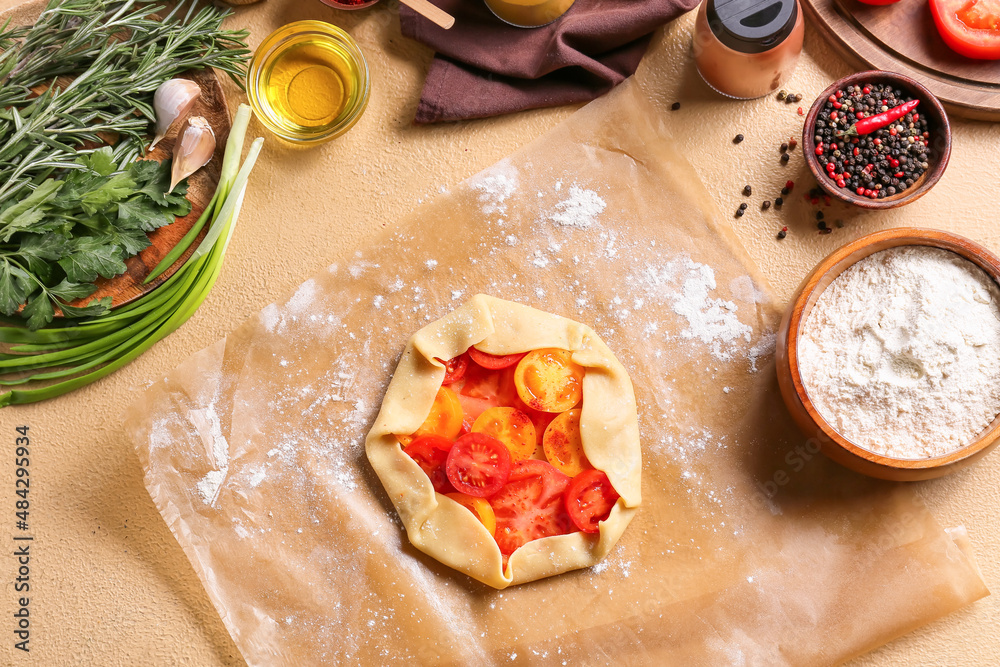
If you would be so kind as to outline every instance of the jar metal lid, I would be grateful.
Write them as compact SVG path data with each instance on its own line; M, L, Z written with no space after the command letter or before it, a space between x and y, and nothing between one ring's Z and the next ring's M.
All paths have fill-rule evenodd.
M777 46L790 34L795 25L799 10L797 0L705 0L708 23L713 33L723 44L732 49L743 53L752 54L765 52Z

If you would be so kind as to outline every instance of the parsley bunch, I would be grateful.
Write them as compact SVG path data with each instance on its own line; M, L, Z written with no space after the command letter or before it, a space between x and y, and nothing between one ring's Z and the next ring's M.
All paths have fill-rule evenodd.
M169 162L135 161L120 170L107 146L94 152L78 156L74 163L80 167L69 172L64 180L46 179L26 198L0 209L0 314L13 315L24 305L22 316L30 329L37 329L51 322L58 307L66 317L84 317L106 314L110 309L111 297L96 299L83 307L72 307L66 302L91 295L97 287L92 283L98 277L111 278L126 271L124 260L151 245L146 233L189 213L192 206L185 197L186 185L166 194L170 178Z
M24 327L0 326L0 342L8 352L0 353L0 386L34 385L33 388L13 389L0 394L0 406L35 402L64 394L91 383L119 369L176 329L192 316L210 292L221 271L222 262L238 218L251 171L260 152L263 138L255 139L241 165L242 149L251 114L248 106L240 105L233 122L225 152L220 180L215 194L200 222L208 225L207 232L186 262L158 288L142 298L104 314L33 330Z

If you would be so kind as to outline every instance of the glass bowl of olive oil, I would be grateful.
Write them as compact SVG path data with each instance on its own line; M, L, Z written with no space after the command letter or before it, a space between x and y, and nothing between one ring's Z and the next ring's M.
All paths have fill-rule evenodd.
M256 50L247 73L247 89L250 103L262 124L280 137L297 144L319 143L342 135L358 121L367 106L370 90L370 77L367 64L358 46L348 33L333 25L321 21L307 20L287 24L269 35Z

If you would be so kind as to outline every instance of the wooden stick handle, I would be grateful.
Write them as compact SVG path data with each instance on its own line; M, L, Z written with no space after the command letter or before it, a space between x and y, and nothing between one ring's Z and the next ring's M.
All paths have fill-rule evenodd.
M400 0L401 3L406 5L444 29L449 29L454 25L455 19L449 14L445 12L427 0Z

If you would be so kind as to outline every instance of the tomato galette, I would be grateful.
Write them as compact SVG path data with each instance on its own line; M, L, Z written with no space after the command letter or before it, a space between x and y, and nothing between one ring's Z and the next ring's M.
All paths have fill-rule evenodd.
M414 546L436 559L491 586L501 588L596 564L612 549L640 504L641 459L634 393L627 372L592 329L575 321L479 294L451 314L421 329L408 342L366 443L367 456L392 500Z

